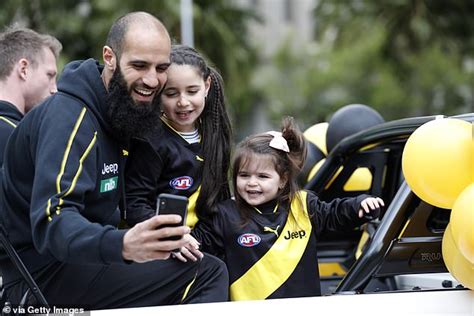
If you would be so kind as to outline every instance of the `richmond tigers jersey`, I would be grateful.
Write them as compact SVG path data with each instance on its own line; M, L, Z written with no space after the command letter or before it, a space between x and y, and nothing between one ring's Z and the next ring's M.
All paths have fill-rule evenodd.
M202 164L203 159L200 155L201 143L190 144L185 140L172 128L163 122L160 127L145 139L135 139L132 144L126 169L126 197L127 205L126 220L129 225L134 225L155 215L156 203L157 198L160 193L168 193L189 197L187 226L194 226L197 221L197 217L194 210L195 203L197 199L201 182Z
M275 207L275 200L257 208L250 221L244 226L235 200L228 200L218 205L218 214L208 221L199 221L192 233L202 244L202 250L220 256L226 262L230 277L230 292L232 300L247 300L294 297L316 296L321 295L316 247L319 236L326 231L337 230L350 230L364 223L366 219L359 219L357 215L361 201L368 196L363 195L355 198L336 199L328 203L321 201L312 193L300 191L301 203L296 198L291 204L292 216L288 216L288 207Z

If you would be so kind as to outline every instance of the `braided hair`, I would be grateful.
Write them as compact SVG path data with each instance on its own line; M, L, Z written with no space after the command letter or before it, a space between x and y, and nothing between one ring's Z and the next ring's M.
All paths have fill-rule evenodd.
M219 73L213 68L207 64L203 57L194 49L188 46L182 45L173 45L171 52L171 63L179 65L188 65L196 68L201 75L204 81L211 78L211 84L205 102L204 108L197 125L202 138L201 145L202 154L204 158L202 173L202 178L201 191L196 203L196 213L199 219L207 217L215 211L215 205L219 202L230 198L230 192L228 180L228 172L230 164L231 141L232 131L230 121L226 109L223 80Z

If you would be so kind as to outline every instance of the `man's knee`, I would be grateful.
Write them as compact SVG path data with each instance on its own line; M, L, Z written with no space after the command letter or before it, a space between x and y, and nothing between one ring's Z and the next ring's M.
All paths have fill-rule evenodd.
M203 258L203 266L207 267L208 271L213 274L228 281L228 271L225 263L220 259L214 256L210 255L206 253Z
M228 299L229 278L227 268L224 262L216 257L206 254L205 253L203 258L199 265L197 278L195 284L194 282L188 297L182 302L187 303L221 302L229 300Z

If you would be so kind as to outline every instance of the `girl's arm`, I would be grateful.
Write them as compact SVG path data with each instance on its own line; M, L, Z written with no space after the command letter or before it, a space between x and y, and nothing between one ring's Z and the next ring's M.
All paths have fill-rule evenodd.
M203 219L199 220L192 230L191 235L199 242L202 251L206 252L219 257L223 256L225 251L224 234L224 229L225 227L222 223L221 217L218 213L211 215L213 216L207 219Z
M315 194L308 194L308 211L309 213L317 236L327 231L349 231L369 221L371 216L364 216L360 217L360 211L363 210L363 213L368 211L369 215L372 214L372 206L375 212L376 206L383 206L383 201L364 194L356 197L348 198L338 198L328 202L321 201Z

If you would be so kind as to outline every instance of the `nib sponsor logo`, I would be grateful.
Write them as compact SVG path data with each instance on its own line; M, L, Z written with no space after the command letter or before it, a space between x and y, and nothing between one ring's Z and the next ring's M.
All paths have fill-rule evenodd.
M100 192L102 193L112 191L118 188L118 177L116 176L111 178L101 180L100 187Z

